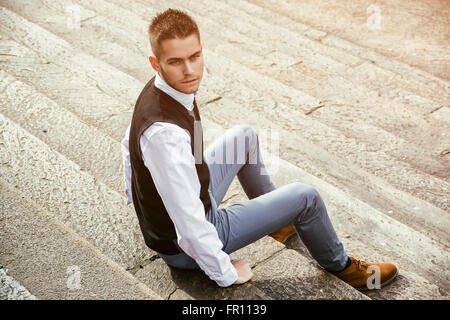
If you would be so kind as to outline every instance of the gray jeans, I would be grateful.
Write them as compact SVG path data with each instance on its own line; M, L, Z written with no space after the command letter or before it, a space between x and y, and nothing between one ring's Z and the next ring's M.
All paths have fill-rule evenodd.
M329 219L325 205L316 189L309 185L299 182L294 182L276 189L271 181L269 175L260 173L266 170L260 154L258 136L250 126L244 125L238 125L230 129L218 139L205 151L204 155L210 171L210 182L209 191L212 205L206 214L206 219L214 225L223 244L223 250L228 254L248 245L269 234L287 226L294 225L296 231L314 259L318 262L320 266L329 271L340 271L345 267L347 260L347 255ZM239 204L234 204L220 209L216 208L221 202L229 187L236 175L249 200ZM190 269L200 268L193 259L183 252L175 255L167 255L159 254L166 263L177 268Z

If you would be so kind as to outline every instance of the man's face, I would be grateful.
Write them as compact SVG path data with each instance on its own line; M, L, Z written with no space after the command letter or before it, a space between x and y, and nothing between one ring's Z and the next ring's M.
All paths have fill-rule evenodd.
M161 42L160 49L160 55L159 60L155 61L150 60L154 69L159 72L160 75L170 86L179 91L187 94L194 93L198 90L202 78L204 65L202 51L202 47L196 34L193 34L183 39L168 39Z

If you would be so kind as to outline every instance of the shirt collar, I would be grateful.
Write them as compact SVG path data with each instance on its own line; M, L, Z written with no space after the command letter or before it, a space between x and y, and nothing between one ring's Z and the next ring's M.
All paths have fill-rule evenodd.
M169 85L160 77L159 73L156 73L155 84L156 87L164 92L170 96L185 107L188 111L192 111L194 107L193 103L196 93L189 94L183 93L173 88Z

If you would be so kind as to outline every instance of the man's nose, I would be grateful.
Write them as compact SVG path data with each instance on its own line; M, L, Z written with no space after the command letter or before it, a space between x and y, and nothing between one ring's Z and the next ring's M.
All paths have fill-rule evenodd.
M186 63L185 61L184 68L184 74L192 74L193 72L193 67L191 62L187 61Z

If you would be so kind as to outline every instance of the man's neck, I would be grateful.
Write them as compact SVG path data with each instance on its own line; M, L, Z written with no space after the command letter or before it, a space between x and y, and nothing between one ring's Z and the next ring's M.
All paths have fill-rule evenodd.
M164 92L180 103L182 105L189 111L192 111L194 107L193 103L195 97L195 93L189 94L184 93L177 90L172 87L165 82L163 78L158 74L160 73L156 73L155 84L156 87Z

